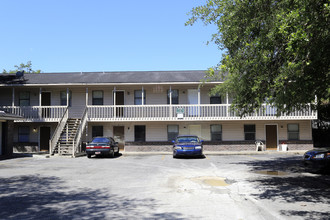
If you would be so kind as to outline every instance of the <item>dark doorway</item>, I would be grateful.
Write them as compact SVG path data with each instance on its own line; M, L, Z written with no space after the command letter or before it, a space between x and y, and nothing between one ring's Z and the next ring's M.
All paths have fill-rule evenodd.
M42 92L41 95L41 106L51 106L51 93L49 92ZM42 108L42 117L45 118L49 118L50 116L50 108Z
M50 133L50 127L40 127L40 151L49 151L49 147Z
M123 126L114 126L113 129L113 137L118 144L119 147L122 151L124 148L125 140L124 131L125 127Z
M116 106L116 116L118 117L122 117L124 115L123 112L124 108L123 107L119 107L118 105L123 106L124 104L124 91L116 91L115 94L116 104L115 102Z
M145 142L146 130L146 126L142 125L136 125L135 128L135 142Z
M272 150L276 150L277 148L277 125L266 125L266 149Z

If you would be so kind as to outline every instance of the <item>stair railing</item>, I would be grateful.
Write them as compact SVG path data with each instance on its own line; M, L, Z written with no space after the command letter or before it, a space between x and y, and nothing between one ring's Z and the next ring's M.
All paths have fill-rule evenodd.
M54 154L55 148L58 141L65 126L67 122L68 118L68 109L67 107L61 119L56 128L55 132L54 132L52 137L49 142L49 152L52 156Z
M82 117L81 122L78 128L75 136L73 140L73 145L72 156L75 157L77 153L81 153L82 152L81 148L81 144L82 136L85 130L88 118L88 109L86 106Z

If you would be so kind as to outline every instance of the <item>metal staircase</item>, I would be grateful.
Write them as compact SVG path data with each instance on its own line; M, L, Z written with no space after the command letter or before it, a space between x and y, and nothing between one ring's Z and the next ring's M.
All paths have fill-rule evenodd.
M68 156L73 154L74 145L74 141L79 127L81 122L81 119L77 119L69 118L66 123L61 133L54 150L54 154L63 155L68 155Z

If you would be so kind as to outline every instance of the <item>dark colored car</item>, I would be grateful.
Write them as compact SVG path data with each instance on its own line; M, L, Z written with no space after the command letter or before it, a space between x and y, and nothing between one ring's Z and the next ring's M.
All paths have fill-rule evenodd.
M306 152L305 153L303 157L303 163L307 166L309 166L317 171L329 171L330 169L330 148L315 148L317 149L310 150Z
M119 151L118 142L114 142L116 141L111 137L95 137L92 141L86 145L86 153L88 158L89 158L93 155L101 155L114 157L115 154L119 154Z
M174 142L173 140L174 145L173 146L173 158L175 158L179 156L198 156L202 157L203 155L203 147L202 140L200 140L198 136L188 135L180 135L182 136L178 136Z

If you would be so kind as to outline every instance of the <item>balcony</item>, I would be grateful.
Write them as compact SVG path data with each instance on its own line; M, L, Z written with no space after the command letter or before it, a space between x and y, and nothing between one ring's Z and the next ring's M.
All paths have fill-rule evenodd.
M60 121L67 107L65 106L2 106L0 108L2 111L24 117L20 120L15 120L15 122L56 122Z
M276 117L277 111L276 107L269 106L265 105L260 109L252 114L249 115L242 118L238 116L235 112L230 109L230 104L220 104L212 105L209 104L205 105L146 105L100 106L88 106L88 120L91 121L165 121L199 121L222 120L300 120L305 119L309 120L313 119L317 119L317 112L312 110L310 107L301 111L294 111L289 114L281 114Z

